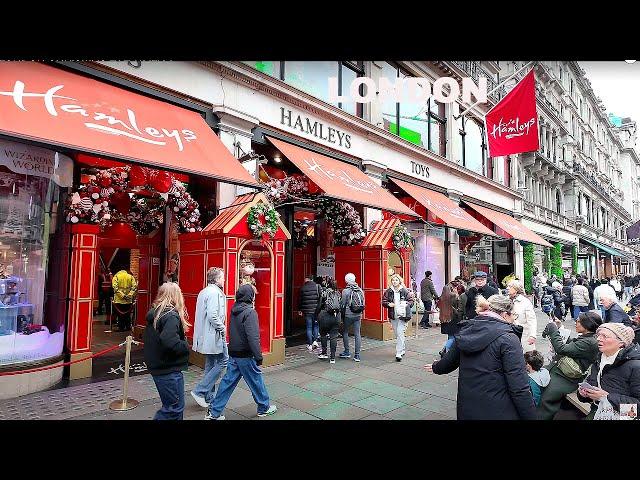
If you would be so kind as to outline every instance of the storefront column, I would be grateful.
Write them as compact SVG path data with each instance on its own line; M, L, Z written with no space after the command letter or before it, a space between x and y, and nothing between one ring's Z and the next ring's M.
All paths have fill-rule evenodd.
M219 133L219 137L222 142L237 159L251 151L252 129L259 125L259 119L225 107L214 107L214 113L221 119L218 125ZM247 187L237 187L231 184L223 182L218 182L216 202L218 209L224 208L230 205L235 199L237 195L243 194L254 190ZM255 161L249 161L245 166L255 178L257 178Z
M523 247L518 240L514 239L513 240L514 270L516 277L524 283L524 251Z
M449 228L448 241L447 245L449 258L449 275L448 277L450 281L461 274L460 257L459 237L455 228ZM454 203L459 204L464 193L454 190L447 190L447 195Z
M371 160L363 160L362 164L365 172L368 176L372 178L377 185L382 185L382 181L386 173L386 166L378 162ZM365 207L364 210L363 226L368 230L370 229L371 222L382 220L382 214L381 210Z
M93 308L93 299L95 295L95 283L94 276L97 266L97 250L99 226L95 225L76 224L69 227L71 231L71 260L69 292L69 303L66 339L66 347L72 361L91 356ZM92 359L74 364L69 367L69 378L74 379L90 377L92 373Z

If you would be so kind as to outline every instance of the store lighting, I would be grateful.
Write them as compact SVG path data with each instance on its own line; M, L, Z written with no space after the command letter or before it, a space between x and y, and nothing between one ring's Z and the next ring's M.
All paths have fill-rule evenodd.
M279 164L280 162L281 164L282 160L280 156L274 156L273 158L274 162Z

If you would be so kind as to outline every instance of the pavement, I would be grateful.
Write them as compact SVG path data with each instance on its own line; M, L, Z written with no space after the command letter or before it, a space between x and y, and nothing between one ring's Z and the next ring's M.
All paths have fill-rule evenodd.
M407 337L407 351L402 362L395 362L395 339L387 342L363 338L360 364L350 359L337 359L332 366L328 360L320 360L303 346L287 347L285 364L262 369L272 404L278 407L277 413L262 420L454 420L456 416L457 372L439 376L426 372L422 366L435 360L446 339L438 327L420 331L417 337ZM38 419L65 420L150 420L161 405L152 377L146 374L130 377L128 397L140 401L138 408L124 412L111 411L108 407L111 401L121 399L123 379L116 379L49 390L11 399L0 401L0 420ZM258 420L255 404L246 384L241 380L223 413L228 420ZM197 405L189 393L202 376L203 370L191 364L185 374L185 420L203 420L206 411ZM543 330L549 318L537 308L538 332ZM538 336L538 350L546 352L548 341ZM567 319L566 326L574 331L573 322ZM343 350L339 339L337 354ZM354 340L352 336L350 342L352 350Z

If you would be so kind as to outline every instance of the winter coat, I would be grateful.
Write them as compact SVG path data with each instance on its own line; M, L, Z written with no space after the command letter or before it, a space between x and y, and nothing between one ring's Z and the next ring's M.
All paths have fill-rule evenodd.
M420 297L423 302L432 301L436 298L438 298L438 296L434 286L433 281L429 278L425 278L420 282L421 293L421 297Z
M562 310L564 302L564 297L562 293L558 289L551 286L547 286L544 290L544 294L548 294L553 296L554 305L554 309L553 313L556 318L562 319L566 314L566 310L564 314L563 314Z
M146 315L146 327L143 334L144 350L144 360L151 375L162 375L188 369L189 347L179 315L174 309L165 310L158 320L156 327L154 329L154 319L156 311L153 307Z
M255 291L251 285L245 284L240 287L236 293L236 300L231 310L231 316L229 324L229 338L228 353L230 357L243 358L249 358L253 357L258 365L262 364L263 358L261 349L259 324L257 312L253 307L253 302L255 295Z
M121 270L113 276L112 282L112 286L114 290L114 294L113 303L120 304L131 304L137 291L137 283L134 277L125 270Z
M394 292L392 287L390 287L383 293L382 304L383 306L387 307L388 319L393 321L395 318L395 307L390 307L389 304L394 303ZM400 317L400 320L407 322L411 320L410 312L415 300L413 294L410 290L405 287L400 287L400 299L408 302L409 307L408 309L409 315L404 317Z
M492 295L499 293L497 289L487 284L481 290L476 287L471 287L466 291L467 298L465 310L465 319L472 319L476 317L476 298L478 294L481 294L486 300Z
M299 292L299 310L303 312L303 314L309 315L315 312L321 292L321 287L313 281L308 281L304 283Z
M622 323L627 326L631 327L633 325L629 316L618 303L614 303L611 307L607 309L605 307L605 315L603 323Z
M545 388L549 385L551 379L549 371L543 367L538 371L534 371L528 374L529 379L528 379L531 390L534 399L534 403L537 407L540 403L543 390Z
M588 284L583 284L588 291L589 297L589 302L588 306L590 310L591 310L595 309L594 298L593 288Z
M530 300L526 297L520 294L514 299L514 311L517 315L517 318L514 323L523 327L523 331L521 339L521 344L524 352L532 351L536 349L535 344L529 344L529 337L537 337L537 320L534 308Z
M590 298L588 290L584 285L576 285L571 289L572 305L582 307L590 305Z
M574 338L569 338L565 344L555 323L549 322L542 333L543 337L548 337L556 354L550 366L552 372L561 376L571 382L578 384L580 380L566 377L557 366L557 362L561 356L566 356L574 359L582 371L586 372L590 365L592 365L598 354L598 350L597 339L594 333L586 333Z
M536 419L536 413L519 336L522 328L505 322L488 315L483 314L461 324L461 331L455 335L455 341L450 349L441 360L433 363L433 373L438 374L447 374L459 367L457 403L457 420L501 420Z
M604 391L608 392L608 399L616 411L620 412L620 404L640 404L640 346L634 342L630 346L620 350L613 364L604 366L601 378L600 386ZM597 376L600 369L601 353L598 353L596 360L591 369L591 373L586 381L592 385L597 386ZM592 402L592 400L582 396L578 391L578 398L584 402ZM597 410L597 404L592 404L592 411Z
M354 283L348 283L346 287L343 289L340 303L341 307L341 311L343 318L347 317L351 319L361 319L362 315L362 312L356 313L351 311L350 304L351 306L352 292L362 291L358 285Z
M567 308L567 310L571 309L573 305L572 302L572 287L568 285L562 287L562 292L563 298L565 305Z
M225 337L226 327L225 323L227 306L226 297L222 290L216 284L209 284L198 295L196 305L192 347L194 351L203 354L218 354L223 353L225 345Z

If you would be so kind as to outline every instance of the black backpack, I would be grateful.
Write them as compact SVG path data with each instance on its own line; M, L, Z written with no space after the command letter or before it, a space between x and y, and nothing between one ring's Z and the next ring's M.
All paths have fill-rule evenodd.
M542 297L541 301L541 305L543 312L548 313L549 313L553 310L554 300L553 295L547 293Z
M351 294L350 298L349 307L352 313L363 313L365 305L364 304L364 296L363 291L359 288L355 289L351 289Z
M341 294L336 290L329 290L329 289L324 292L325 298L325 310L331 313L336 313L340 311Z

